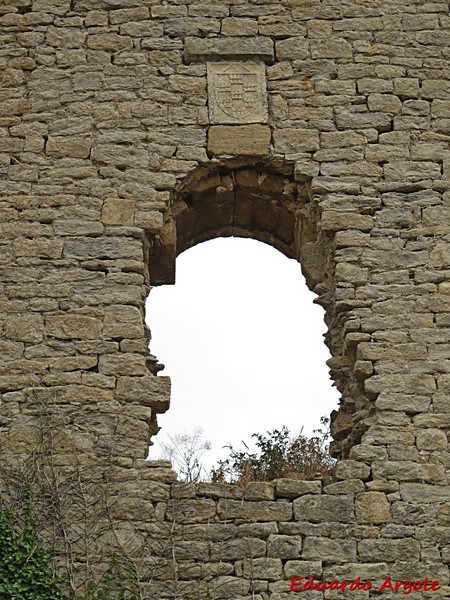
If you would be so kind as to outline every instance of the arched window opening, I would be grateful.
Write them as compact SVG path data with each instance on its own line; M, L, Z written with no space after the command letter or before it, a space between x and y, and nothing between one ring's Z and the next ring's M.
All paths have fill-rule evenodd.
M226 444L239 445L241 440L250 441L252 433L278 429L285 425L294 433L301 431L310 436L320 423L320 417L337 408L339 393L331 385L326 362L330 355L323 341L325 330L323 309L313 303L314 295L308 290L297 261L290 260L268 245L250 239L228 238L201 243L181 254L177 261L177 285L155 288L150 295L147 312L152 329L151 349L167 367L164 373L172 378L171 409L157 419L162 428L157 441L166 441L168 433L192 432L201 425L213 449L204 460L208 467L228 454L223 448ZM150 454L157 456L157 446Z
M225 159L197 167L173 192L162 230L156 235L148 236L148 253L149 281L152 286L175 283L175 265L177 256L199 243L222 237L250 238L267 244L299 263L308 287L315 294L314 301L325 309L324 319L327 327L325 341L333 357L328 362L331 376L341 395L339 411L333 411L331 427L333 439L330 450L334 457L347 458L352 446L360 441L366 427L365 418L369 415L370 407L353 366L355 359L353 346L344 344L347 329L344 327L346 303L336 303L335 274L335 250L333 237L328 230L321 229L321 195L312 193L311 182L300 173L296 175L293 162L272 160L252 163L239 159ZM148 325L153 326L151 316Z

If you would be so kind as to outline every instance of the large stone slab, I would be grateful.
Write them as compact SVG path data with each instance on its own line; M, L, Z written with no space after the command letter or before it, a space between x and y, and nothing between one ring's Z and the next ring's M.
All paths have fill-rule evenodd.
M241 60L249 59L258 60L262 60L270 64L274 62L274 47L273 42L270 38L261 36L256 37L242 38L237 37L217 38L200 38L188 37L185 41L185 58L186 62L200 62L210 60L221 60L225 57L230 59Z
M247 156L261 156L268 155L271 134L268 126L255 124L253 125L231 126L213 126L209 129L208 140L208 150L211 154L218 155Z

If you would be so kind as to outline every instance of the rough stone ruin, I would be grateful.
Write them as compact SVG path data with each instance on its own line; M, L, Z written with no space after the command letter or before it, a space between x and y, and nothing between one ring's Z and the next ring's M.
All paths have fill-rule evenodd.
M133 565L143 599L288 600L299 594L309 599L399 597L407 588L377 590L382 581L423 581L412 591L414 598L449 598L450 504L448 436L450 429L450 18L446 0L5 0L0 3L0 329L0 438L2 495L11 494L12 471L42 490L37 501L53 498L56 552L70 552L72 565L87 565L86 554L101 560L108 548L123 554ZM282 480L245 486L177 483L168 462L145 461L151 437L158 433L157 416L169 408L170 382L150 352L144 305L151 286L175 283L175 257L190 246L218 236L244 236L264 241L299 262L308 284L325 310L331 374L343 398L333 418L333 455L338 458L335 481ZM290 590L292 576L320 581L371 581L372 588L300 592ZM78 586L75 568L70 584ZM424 578L439 584L426 588Z

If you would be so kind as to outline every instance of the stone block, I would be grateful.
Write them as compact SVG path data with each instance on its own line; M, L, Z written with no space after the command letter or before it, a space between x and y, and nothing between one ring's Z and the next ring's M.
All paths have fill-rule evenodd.
M309 560L317 560L341 564L350 561L354 562L356 559L356 553L357 547L355 541L342 539L329 539L322 537L316 537L312 535L305 538L302 551L302 558Z
M418 560L420 553L420 543L414 539L380 539L376 540L361 540L358 544L358 553L361 559L373 562L382 562L405 561Z
M412 394L416 393L420 395L432 393L436 390L435 378L431 375L419 375L406 373L404 374L375 375L367 380L366 379L365 386L366 391L371 394L377 394L386 391L397 392L405 394Z
M116 396L118 400L125 402L141 404L145 406L149 406L157 412L164 412L169 408L170 400L170 377L146 375L142 377L129 377L123 376L118 379L116 391Z
M293 128L285 128L274 131L273 137L274 141L274 148L277 153L293 156L297 154L301 154L305 152L317 150L320 148L319 135L318 131L313 129Z
M277 558L246 558L243 562L243 576L247 579L256 579L274 581L278 581L282 576L282 561Z
M447 486L439 486L422 483L400 483L400 493L401 497L405 502L416 503L419 497L422 503L446 502L450 501L450 488Z
M335 211L323 211L321 223L323 231L336 231L350 229L365 231L369 231L373 226L373 218L368 215L361 215L357 213L350 213Z
M18 342L6 340L0 340L0 353L1 361L7 362L18 359L23 355L25 346L22 342Z
M379 425L376 425L371 427L364 435L361 442L365 445L395 445L402 444L406 446L412 446L415 441L414 435L405 428L393 427L387 427Z
M448 447L448 440L445 432L439 429L429 428L430 429L425 429L418 432L416 440L417 448L420 450L430 451L441 450L446 450Z
M276 50L276 56L278 61L286 60L287 61L309 59L309 51L307 39L304 37L291 37L276 42L275 46Z
M376 401L376 405L380 410L384 410L404 412L408 414L415 414L424 412L428 412L431 403L431 399L429 396L411 395L389 392L391 391L385 391L380 393Z
M302 546L302 540L293 536L283 535L270 535L267 541L267 556L272 558L285 559L295 559L300 557Z
M131 260L143 260L143 252L142 243L140 240L123 238L84 238L74 238L66 239L64 243L64 256L67 258L72 258L84 260L100 259L111 260L121 258Z
M320 561L289 560L284 564L284 574L286 578L290 579L293 577L298 577L300 572L304 577L310 578L308 577L312 576L316 579L320 579L322 574L322 562Z
M182 502L176 501L172 501L169 505L169 518L173 518L178 523L184 525L202 523L208 523L214 520L216 509L216 505L214 501L210 499L187 499Z
M208 150L211 154L220 155L247 156L261 156L268 155L271 134L268 126L254 124L256 125L228 126L223 126L219 125L210 127L208 135Z
M145 375L147 371L146 367L145 356L129 353L118 353L114 354L106 354L99 357L99 372L106 375Z
M294 176L296 181L302 182L307 181L312 178L318 175L320 170L320 163L314 160L306 159L302 159L295 162L295 169Z
M158 233L162 230L164 223L164 218L162 212L157 210L136 210L134 214L134 226L141 227L150 233Z
M115 338L131 338L135 339L144 337L144 328L142 315L137 307L126 305L114 305L105 308L105 314L103 328L103 334L108 337Z
M6 337L19 342L42 342L44 331L44 321L42 316L39 314L28 313L30 314L16 315L9 316L5 322L5 333Z
M324 487L324 493L335 496L338 495L344 495L361 493L365 488L363 481L359 479L348 479L336 482L329 484Z
M138 145L128 146L124 146L117 144L98 144L93 147L91 157L94 162L104 163L108 165L133 167L136 168L147 168L149 165L149 155L147 151L141 147L135 147Z
M389 503L384 493L374 491L357 494L355 506L356 515L358 522L366 524L379 524L388 523L392 520Z
M308 481L284 478L276 480L276 491L277 497L294 499L307 494L321 494L321 481Z
M256 500L274 500L275 486L273 483L259 482L249 482L245 487L244 492L244 496L245 500L255 501Z
M244 519L252 521L289 521L292 517L292 507L289 503L281 502L260 501L243 503L239 501L223 499L220 499L217 508L218 514L221 519Z
M401 481L439 482L445 482L445 473L444 469L441 465L417 463L409 460L398 460L396 461L385 461L381 462L375 461L372 464L372 470L374 478Z
M241 560L250 556L255 558L265 556L266 552L266 542L258 538L245 536L241 538L229 540L223 540L219 546L221 547L213 548L211 552L211 558L214 560L230 561ZM208 539L207 532L205 532L204 539Z
M368 479L370 475L370 468L365 463L353 460L342 460L337 463L336 468L336 478L339 480L351 479L354 478L364 480Z
M367 137L360 133L352 131L335 131L331 132L321 132L321 148L340 148L365 145L367 142Z
M130 37L119 35L115 33L101 33L97 34L89 34L87 40L87 45L89 49L110 52L116 52L122 50L130 50L133 45L132 39Z
M274 51L273 42L270 38L261 36L256 37L242 38L227 37L221 38L201 38L187 37L185 41L185 59L187 63L196 62L201 62L209 60L222 60L225 55L228 59L239 60L261 60L270 64L274 61Z
M360 577L362 581L367 580L371 580L384 579L388 574L388 564L384 562L378 563L352 563L352 562L345 565L334 567L336 566L325 566L323 570L323 579L330 581L337 579L340 581L352 581ZM353 596L355 592L352 592L352 598Z
M294 513L295 520L300 521L310 521L314 523L327 522L352 522L354 519L354 500L352 495L341 497L313 495L307 495L293 501Z
M254 19L244 18L227 17L222 20L222 26L221 31L222 35L229 36L252 36L257 35L258 31L258 21Z
M48 13L60 16L64 15L71 10L70 5L71 5L70 0L61 0L56 3L52 0L35 0L33 4L33 12L41 12Z
M318 40L314 39L310 40L310 49L312 58L317 59L330 58L334 59L339 58L348 58L352 56L352 47L350 43L342 38L335 37L327 39L322 39Z
M102 324L100 320L96 318L84 315L76 314L65 314L61 315L47 316L45 323L47 334L53 337L64 340L77 339L85 340L98 339L101 337Z
M121 199L113 198L105 200L102 209L102 222L106 225L133 225L134 201L130 199Z
M208 586L210 593L211 600L221 600L224 598L241 598L248 597L251 583L250 579L244 579L241 577L228 576L224 575L212 579ZM195 581L195 587L192 591L191 597L195 597L198 593L198 583Z

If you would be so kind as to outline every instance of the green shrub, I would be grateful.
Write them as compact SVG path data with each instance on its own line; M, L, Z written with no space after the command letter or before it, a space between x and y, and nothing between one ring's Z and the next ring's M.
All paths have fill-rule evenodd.
M276 429L263 435L258 433L252 434L258 451L251 453L245 443L246 451L238 451L229 445L230 457L223 461L219 461L218 467L211 472L212 480L217 482L222 481L244 483L251 481L271 481L277 478L285 477L300 478L306 479L311 477L329 475L334 465L333 459L329 456L326 442L328 438L328 431L316 430L319 435L309 438L300 433L292 438L287 427L283 426L281 430ZM328 427L328 419L322 417L321 423Z

